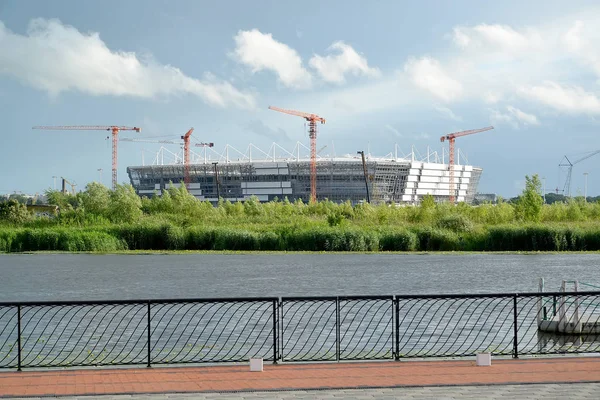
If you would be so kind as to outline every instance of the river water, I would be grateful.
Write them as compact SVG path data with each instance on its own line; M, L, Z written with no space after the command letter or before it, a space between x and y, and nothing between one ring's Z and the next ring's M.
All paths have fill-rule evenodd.
M537 291L538 279L544 277L548 291L558 289L563 279L600 284L600 254L543 254L521 255L499 254L310 254L249 254L237 255L215 254L129 255L48 254L0 255L0 301L45 301L230 297L283 296L363 295L526 292Z

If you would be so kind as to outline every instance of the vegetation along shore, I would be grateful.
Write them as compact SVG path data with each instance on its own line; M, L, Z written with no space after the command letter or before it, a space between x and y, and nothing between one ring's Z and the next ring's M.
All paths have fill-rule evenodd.
M85 190L74 195L53 191L47 191L48 203L59 206L60 212L55 216L34 216L25 205L12 201L0 203L0 252L63 251L112 252L127 250L333 251L600 251L600 204L577 199L559 203L543 204L538 176L527 177L526 188L516 201L479 205L435 203L431 197L426 197L419 206L408 206L335 203L326 200L307 205L301 201L290 202L286 199L262 204L254 197L244 202L220 202L217 207L198 200L188 193L184 187L168 189L162 197L140 198L130 185L120 185L113 191L97 183L88 184Z

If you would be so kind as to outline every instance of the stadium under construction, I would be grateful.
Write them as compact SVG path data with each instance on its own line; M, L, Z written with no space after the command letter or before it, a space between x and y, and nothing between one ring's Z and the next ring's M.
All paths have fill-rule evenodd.
M291 202L300 199L307 203L310 198L310 158L304 155L309 149L298 142L294 150L290 152L275 144L266 152L251 144L243 153L228 144L220 153L211 148L205 148L199 153L193 152L189 172L188 191L197 198L215 203L219 198L232 201L242 201L254 195L262 202L288 198ZM317 200L330 200L338 203L348 201L354 204L367 200L367 185L371 203L406 204L417 204L426 193L432 195L436 201L448 201L450 192L449 165L443 162L445 154L427 151L427 157L417 156L413 150L408 156L398 156L397 147L394 152L382 157L367 155L364 166L360 155L317 156ZM162 147L156 155L151 165L131 166L127 168L131 183L140 196L162 195L162 191L173 185L177 187L183 183L185 170L182 155L173 153ZM454 166L456 201L473 202L482 169L459 163Z

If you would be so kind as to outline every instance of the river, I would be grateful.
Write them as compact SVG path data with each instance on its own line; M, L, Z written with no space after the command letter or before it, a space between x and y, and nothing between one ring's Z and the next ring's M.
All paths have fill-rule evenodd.
M526 255L504 254L293 254L186 254L120 255L50 254L0 255L0 301L102 300L219 297L354 295L426 294L443 293L487 293L536 291L539 277L545 277L547 290L558 290L562 279L599 283L600 254L538 254Z

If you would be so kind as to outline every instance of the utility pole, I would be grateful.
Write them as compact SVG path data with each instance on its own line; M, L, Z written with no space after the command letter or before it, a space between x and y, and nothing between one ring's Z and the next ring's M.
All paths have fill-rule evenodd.
M217 203L220 199L220 185L218 175L218 171L217 166L218 162L213 162L215 178L215 182L217 191Z
M587 202L587 182L588 172L584 172L585 183L584 188L584 201Z
M99 173L100 178L98 179L100 179L99 183L102 184L102 173L103 169L101 168L97 169L97 170Z
M366 199L369 204L370 202L370 196L368 182L368 176L366 164L365 159L364 151L357 151L357 154L360 154L362 158L362 162L364 175L364 178L366 190Z

